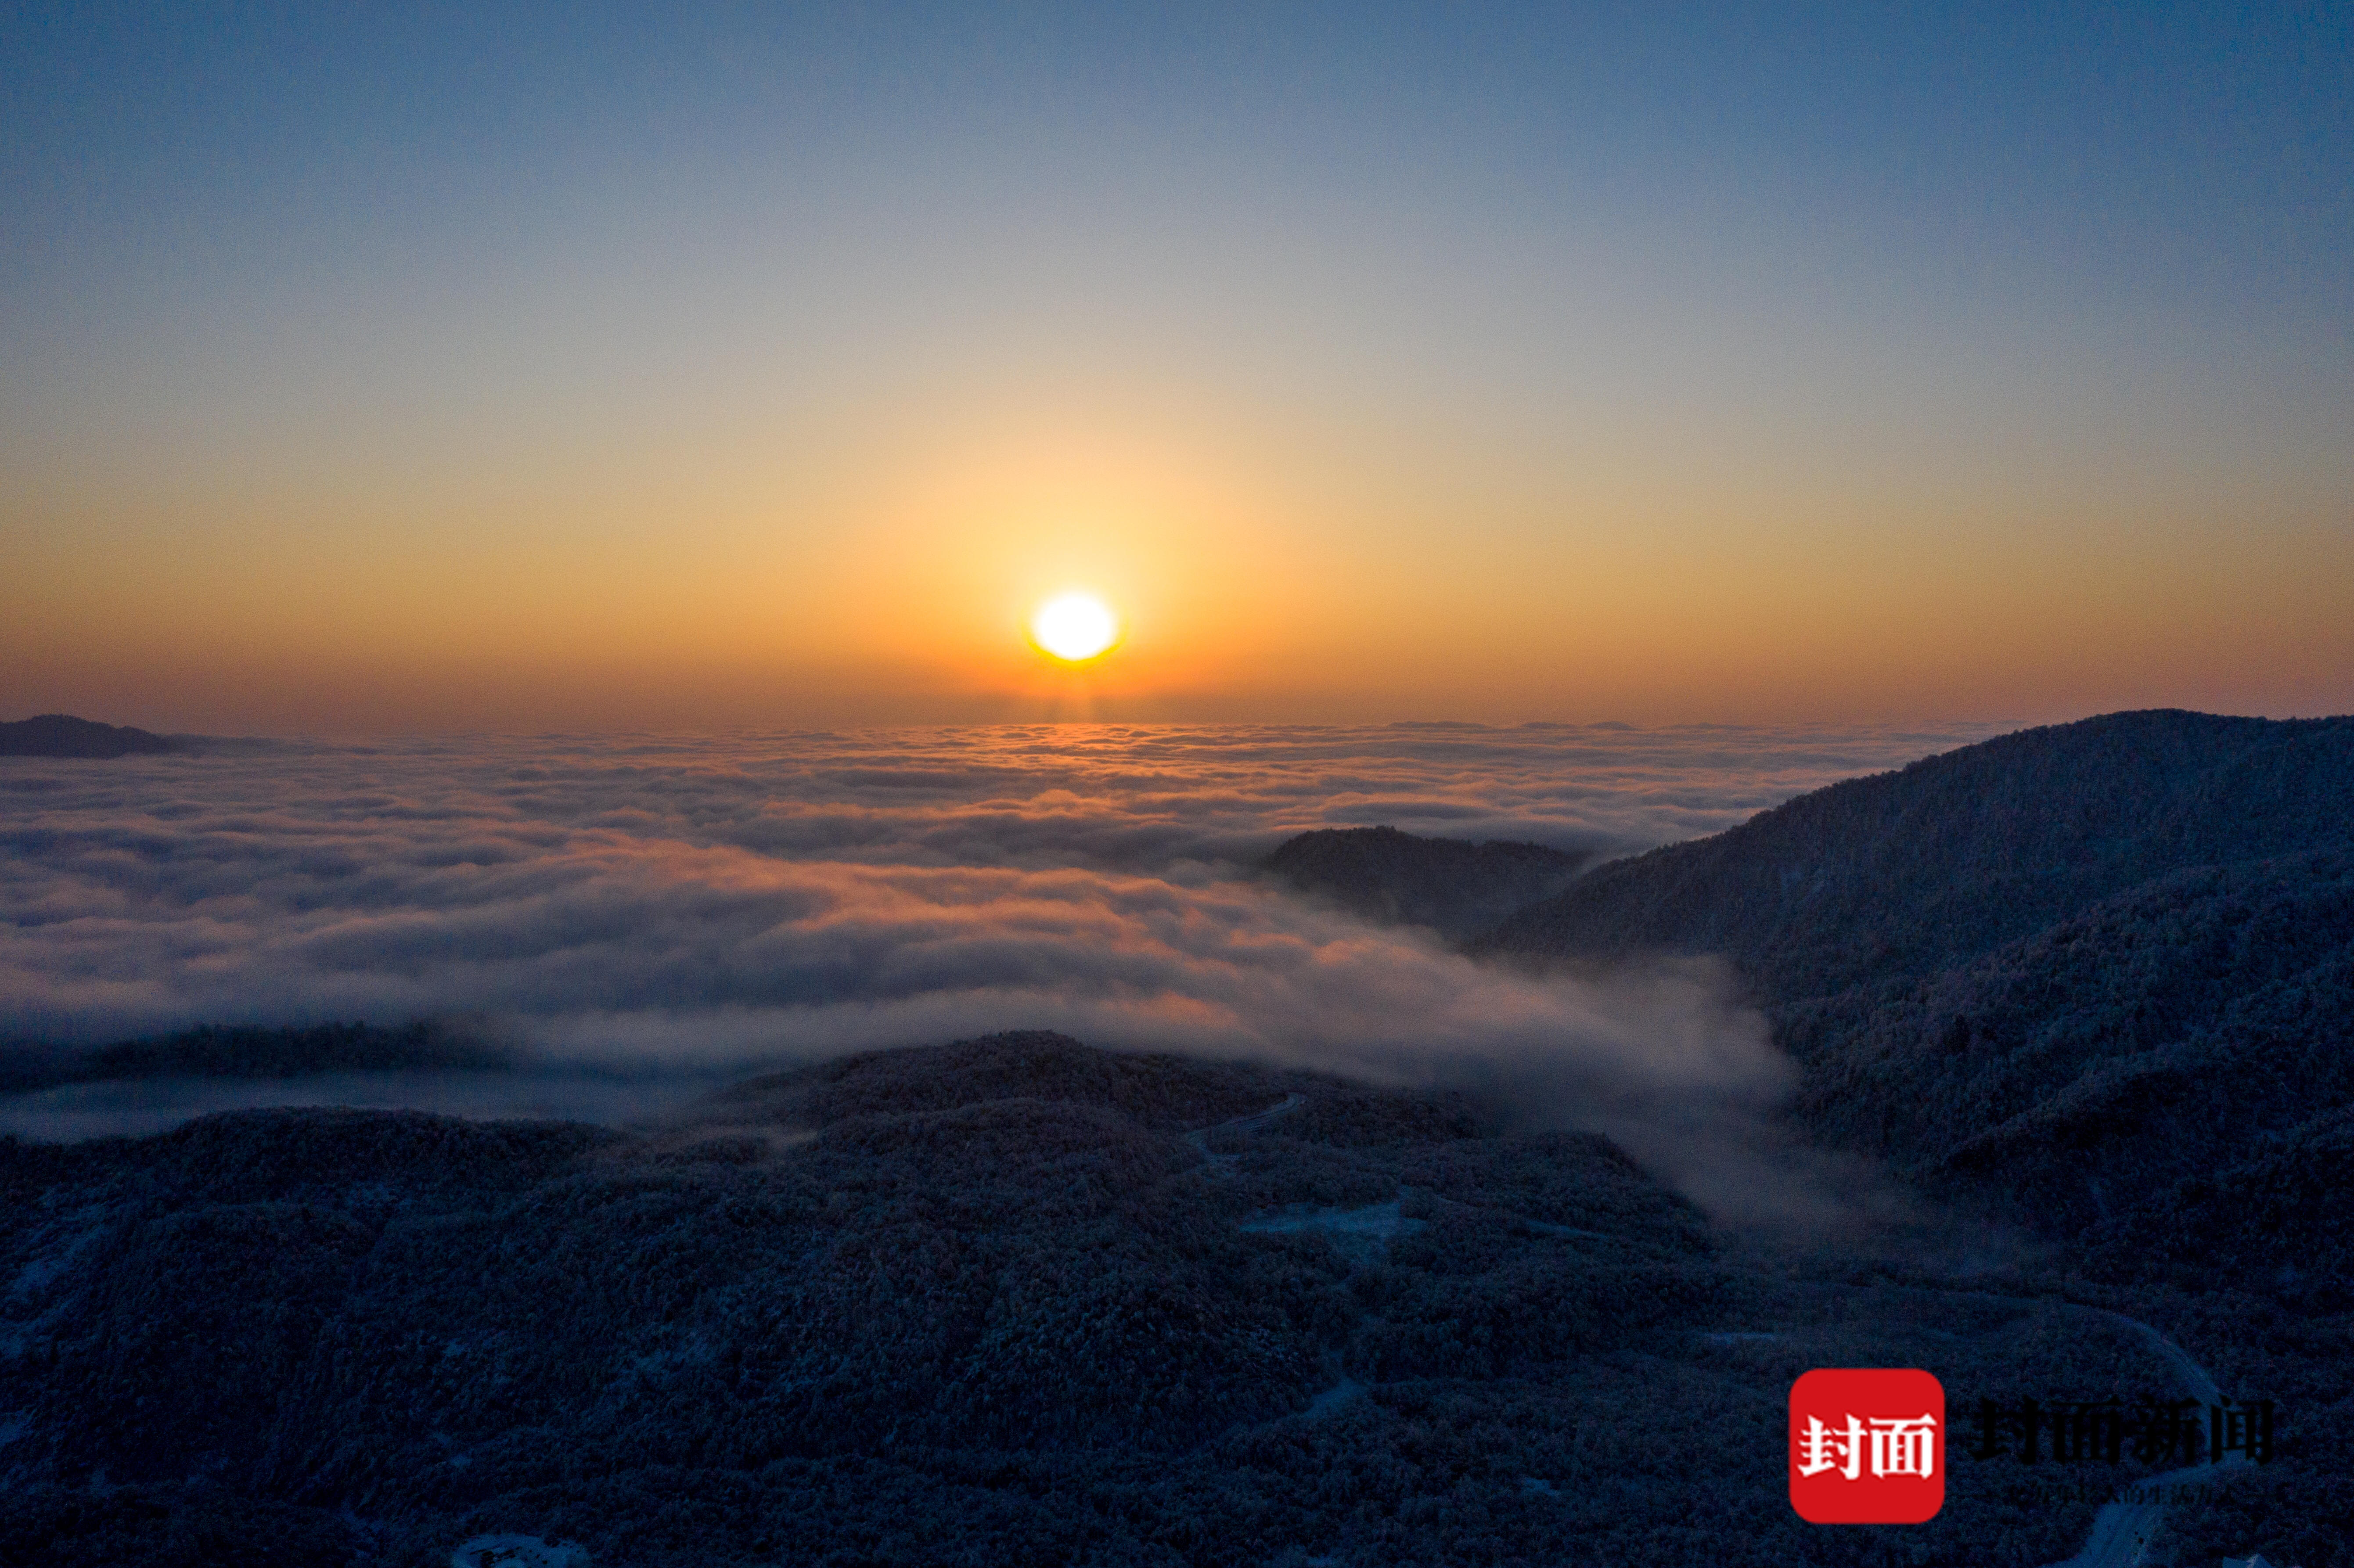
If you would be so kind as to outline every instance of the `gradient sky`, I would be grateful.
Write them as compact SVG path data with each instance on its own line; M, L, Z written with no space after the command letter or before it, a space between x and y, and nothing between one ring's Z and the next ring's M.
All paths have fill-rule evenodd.
M2041 719L2158 704L2282 715L2354 710L2354 16L2347 7L1391 7L1349 6L618 8L5 6L0 33L0 718L57 709L164 728L309 731L794 725L1026 717L1718 721ZM1075 585L1103 592L1129 620L1122 652L1081 678L1045 670L1020 630L1036 601Z

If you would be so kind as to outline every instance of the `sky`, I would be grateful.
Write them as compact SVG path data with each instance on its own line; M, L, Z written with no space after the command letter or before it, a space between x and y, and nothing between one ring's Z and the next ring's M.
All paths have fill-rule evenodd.
M2354 11L2319 6L5 6L0 29L0 719L54 710L166 730L318 736L1038 721L1884 724L2032 722L2155 705L2289 716L2354 707ZM1083 672L1055 668L1022 635L1035 605L1072 588L1100 594L1124 622L1119 651Z

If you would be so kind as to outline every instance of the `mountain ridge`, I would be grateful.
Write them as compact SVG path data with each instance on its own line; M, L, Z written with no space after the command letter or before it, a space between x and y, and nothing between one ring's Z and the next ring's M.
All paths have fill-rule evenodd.
M1517 909L1560 890L1594 862L1597 850L1568 851L1527 842L1491 840L1479 842L1408 834L1390 825L1311 831L1288 839L1259 863L1261 873L1376 921L1427 927L1457 940L1474 936Z
M1479 955L1530 959L1623 958L1648 951L1716 952L1733 959L1773 1004L1926 973L2041 929L2113 895L2176 871L2354 843L2354 717L2279 721L2150 709L2025 730L1805 794L1722 833L1596 866L1558 895L1518 911L1472 944Z
M194 749L196 736L158 735L137 727L113 726L63 714L48 714L14 722L0 722L0 757L32 757L63 758L106 759L133 755L164 755Z

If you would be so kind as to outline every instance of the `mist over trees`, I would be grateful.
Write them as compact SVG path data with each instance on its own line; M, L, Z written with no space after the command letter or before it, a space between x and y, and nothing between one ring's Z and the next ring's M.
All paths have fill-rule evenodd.
M1523 1107L1485 1093L1373 1087L1301 1071L1105 1051L1035 1032L853 1057L737 1085L658 1133L330 1110L229 1113L152 1139L0 1147L0 1554L175 1563L273 1552L324 1563L440 1563L461 1540L502 1534L582 1543L597 1563L1934 1563L2043 1565L2076 1552L2102 1491L2148 1468L2084 1460L2052 1473L2073 1494L2021 1499L2021 1465L1954 1452L1945 1513L1903 1532L1818 1529L1795 1520L1783 1496L1783 1397L1810 1366L1917 1365L1936 1372L1956 1414L1982 1400L2179 1400L2182 1373L2133 1323L2170 1336L2230 1398L2275 1403L2277 1452L2171 1511L2154 1562L2190 1564L2254 1551L2309 1568L2354 1563L2354 1247L2344 1195L2354 1178L2354 726L2158 713L2032 731L1801 797L1726 833L1591 869L1473 943L1503 964L1594 966L1655 952L1728 954L1799 1066L1788 1112L1814 1140L1917 1195L1913 1228L1824 1247L1770 1244L1715 1224L1603 1137L1532 1128ZM1276 856L1328 895L1440 929L1530 873L1531 856L1379 833L1313 835ZM201 1032L114 1049L109 1072L260 1071L470 1049L455 1035L364 1030Z

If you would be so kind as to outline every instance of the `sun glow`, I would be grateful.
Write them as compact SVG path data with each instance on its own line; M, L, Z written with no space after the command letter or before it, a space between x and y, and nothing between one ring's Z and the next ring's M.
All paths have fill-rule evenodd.
M1031 619L1030 630L1034 642L1046 653L1066 662L1077 663L1098 658L1114 647L1119 636L1119 620L1099 599L1081 591L1061 594L1042 605Z

